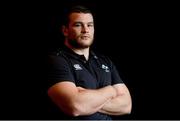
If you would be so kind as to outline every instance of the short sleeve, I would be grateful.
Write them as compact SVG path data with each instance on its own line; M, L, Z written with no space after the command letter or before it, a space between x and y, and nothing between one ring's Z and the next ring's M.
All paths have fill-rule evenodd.
M49 55L48 58L48 84L47 86L49 87L55 84L56 83L63 81L69 81L74 83L74 79L71 69L70 65L64 57L60 56Z
M112 80L112 85L120 83L123 83L122 79L121 79L119 74L117 70L115 65L111 62L111 70L112 68L111 72Z

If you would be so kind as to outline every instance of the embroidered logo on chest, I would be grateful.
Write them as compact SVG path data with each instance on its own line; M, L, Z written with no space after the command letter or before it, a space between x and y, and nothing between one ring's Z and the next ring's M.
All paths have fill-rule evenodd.
M109 67L103 64L102 64L101 68L105 70L105 72L110 72Z
M73 67L74 65L75 70L82 70L82 67L78 64L74 64Z

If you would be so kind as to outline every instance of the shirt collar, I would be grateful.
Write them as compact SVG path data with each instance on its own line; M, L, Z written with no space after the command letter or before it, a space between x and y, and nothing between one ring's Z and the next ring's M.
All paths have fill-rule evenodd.
M80 55L76 53L72 50L66 46L64 46L63 49L65 53L72 57L76 59L85 60L85 59L84 55ZM95 59L99 59L98 58L95 53L91 50L90 51L89 56L89 60L93 58Z

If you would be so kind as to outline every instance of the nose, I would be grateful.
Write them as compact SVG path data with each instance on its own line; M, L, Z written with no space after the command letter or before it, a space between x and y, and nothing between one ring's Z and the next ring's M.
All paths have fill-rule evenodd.
M82 33L88 33L89 31L89 29L87 25L84 25L82 28Z

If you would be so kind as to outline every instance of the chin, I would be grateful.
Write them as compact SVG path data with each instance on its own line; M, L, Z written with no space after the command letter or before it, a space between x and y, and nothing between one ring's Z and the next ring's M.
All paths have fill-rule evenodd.
M87 48L91 46L92 44L92 42L87 42L85 43L79 43L80 46Z
M90 46L93 42L94 41L90 39L88 40L84 40L80 42L81 44L85 45L89 45Z
M91 40L85 40L75 41L71 40L70 42L69 40L69 44L75 48L76 48L79 49L77 48L82 49L88 48L92 45L93 41Z

